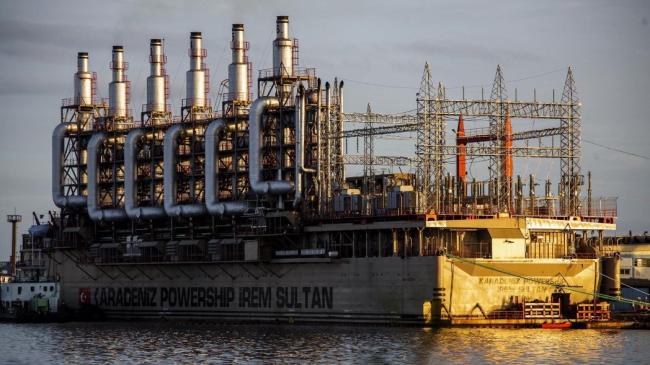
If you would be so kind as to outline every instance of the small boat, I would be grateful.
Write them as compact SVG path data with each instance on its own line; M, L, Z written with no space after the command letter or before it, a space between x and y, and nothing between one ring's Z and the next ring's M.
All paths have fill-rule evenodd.
M540 328L547 329L568 329L572 327L572 323L567 321L566 322L552 323L543 323Z
M34 212L35 225L29 227L29 235L24 235L18 262L9 264L5 274L6 279L0 284L0 320L27 322L43 322L58 319L59 314L60 290L59 282L48 274L47 261L43 252L51 238L51 224L40 224L38 217ZM16 256L15 251L11 255Z

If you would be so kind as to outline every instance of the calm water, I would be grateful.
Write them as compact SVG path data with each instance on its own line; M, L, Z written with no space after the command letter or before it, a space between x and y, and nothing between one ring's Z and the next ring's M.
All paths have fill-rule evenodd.
M289 325L230 325L144 322L139 323L0 324L0 363L15 364L42 364L46 363L85 364L126 363L148 364L199 363L402 363L430 364L459 363L517 363L540 364L606 363L611 364L648 364L650 360L650 331L537 330L469 329L444 329L436 330L416 328Z

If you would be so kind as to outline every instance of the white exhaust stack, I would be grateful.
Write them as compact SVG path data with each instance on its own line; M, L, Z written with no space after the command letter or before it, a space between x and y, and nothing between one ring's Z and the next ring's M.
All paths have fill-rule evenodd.
M273 55L273 68L274 76L279 77L281 76L286 77L293 75L293 59L292 57L293 43L289 36L289 29L288 31L289 21L288 16L277 16L276 23L276 39L274 40Z
M246 52L248 45L244 40L244 24L232 24L232 39L231 43L232 57L232 62L229 66L229 101L240 101L245 102L249 100L248 71L248 62L246 58Z
M124 118L128 116L127 83L125 73L128 64L124 62L123 46L113 46L112 55L112 61L110 65L112 72L112 81L109 85L109 116Z
M206 85L207 83L205 67L203 62L206 52L202 47L202 36L200 32L192 32L191 34L189 56L190 54L190 69L187 73L186 78L186 88L187 106L198 107L205 107L207 104L207 94Z
M150 75L147 80L147 103L146 112L167 112L166 78L164 68L166 60L163 50L161 39L150 39Z
M89 71L88 52L78 52L78 68L74 78L74 103L78 105L91 105L93 97L92 86L92 75Z

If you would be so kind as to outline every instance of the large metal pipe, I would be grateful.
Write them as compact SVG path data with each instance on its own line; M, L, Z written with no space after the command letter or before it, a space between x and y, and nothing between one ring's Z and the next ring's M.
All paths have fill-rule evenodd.
M341 80L339 84L338 95L338 101L339 105L337 122L336 131L337 138L341 138L343 131L342 115L344 111L344 91L343 93L344 85L344 81ZM336 147L338 147L338 151L335 151L339 158L336 163L336 169L340 171L340 181L337 182L342 185L345 181L345 167L342 160L343 156L343 150L340 144ZM341 188L341 186L338 187Z
M203 60L205 56L205 51L202 47L202 36L201 32L192 32L190 40L190 70L187 71L186 78L186 90L187 106L205 107L207 103L206 98L206 72L205 72Z
M88 105L92 104L93 95L92 90L92 74L89 70L88 59L88 52L78 52L78 68L74 78L74 103L78 105Z
M112 221L125 220L127 216L123 208L112 208L102 209L99 202L100 197L99 180L99 174L98 151L100 146L104 143L107 138L106 133L100 132L93 135L88 143L88 192L87 207L89 217L94 221Z
M51 153L52 157L52 192L53 200L56 206L61 208L68 207L82 207L86 205L86 197L80 194L67 196L63 194L63 179L64 151L64 140L68 131L73 129L76 125L68 123L62 123L55 127L52 137L52 149Z
M276 108L280 105L277 97L267 96L259 98L252 103L249 114L249 182L252 190L257 194L263 195L270 194L284 194L291 191L291 183L283 180L265 181L260 181L261 165L261 156L262 152L260 147L261 143L262 129L262 118L265 111L272 108Z
M198 216L206 213L205 205L200 203L190 204L177 204L176 198L177 190L176 176L177 166L177 161L176 154L178 146L178 138L184 133L184 126L177 124L167 130L164 140L164 209L167 215L171 217L186 216Z
M326 118L325 123L326 133L325 131L326 139L326 165L325 169L326 173L325 179L327 180L326 185L326 192L327 202L331 201L332 195L332 183L331 152L331 137L332 133L331 124L331 91L329 82L326 82L325 86L326 92Z
M303 181L305 146L305 103L306 105L305 91L303 85L300 85L296 94L295 113L295 166L294 177L295 181L294 186L294 207L298 206L302 201Z
M147 105L146 110L150 112L167 112L166 87L166 82L164 70L165 58L163 51L162 43L161 39L150 39L150 75L147 79Z
M138 142L145 134L144 129L134 129L129 132L126 138L124 150L124 170L125 180L124 184L125 196L125 207L126 215L132 219L156 219L165 217L166 215L163 207L159 206L139 207L137 203L137 146Z
M234 101L248 101L249 97L248 72L248 63L245 54L247 48L247 44L244 39L244 24L232 24L232 39L231 43L232 57L232 62L229 66L228 71L229 79L228 83L229 91L229 100Z
M205 204L209 213L213 215L239 215L245 213L248 207L245 201L238 201L220 202L218 196L219 191L218 186L217 171L219 135L225 128L225 124L223 120L219 119L210 123L205 133Z
M127 69L127 65L124 61L123 46L113 46L112 55L112 59L110 67L112 71L112 81L109 85L109 116L120 117L126 117L128 113L127 86L125 71Z
M288 16L277 16L276 23L276 39L274 40L273 55L273 72L276 77L282 76L283 77L293 76L293 42L289 37L289 21Z
M317 194L319 201L319 210L322 212L322 208L323 204L320 203L325 201L325 197L323 197L323 181L321 159L322 161L322 148L323 150L322 141L322 122L321 118L322 114L322 102L321 98L322 94L321 83L321 79L318 77L317 86L316 125L316 146L317 144L316 152L317 168L316 166L317 175L316 173L317 185Z

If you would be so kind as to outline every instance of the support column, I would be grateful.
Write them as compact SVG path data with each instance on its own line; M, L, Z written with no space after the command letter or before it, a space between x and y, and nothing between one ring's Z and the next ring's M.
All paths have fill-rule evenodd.
M7 222L11 223L12 227L11 253L10 262L11 276L16 276L16 264L17 234L17 223L22 222L22 215L7 215Z

